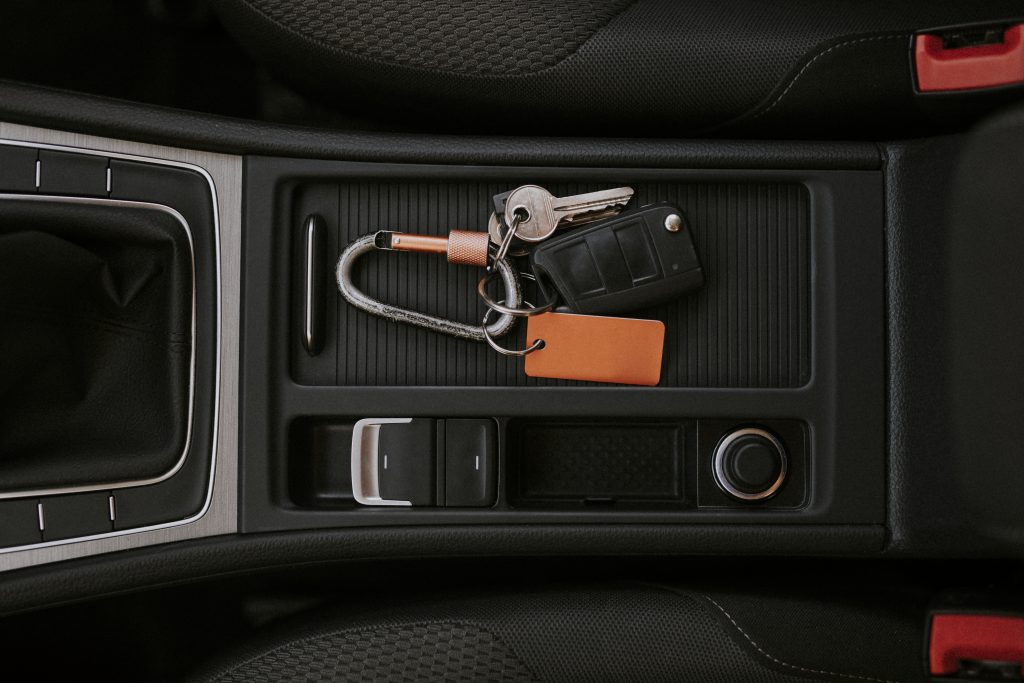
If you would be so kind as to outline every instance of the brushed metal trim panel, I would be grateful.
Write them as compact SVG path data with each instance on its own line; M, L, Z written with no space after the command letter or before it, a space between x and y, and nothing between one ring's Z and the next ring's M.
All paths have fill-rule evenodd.
M0 138L36 145L67 147L75 151L101 153L116 157L140 159L193 167L207 175L216 196L220 249L220 300L219 391L215 438L216 456L212 484L204 513L190 520L56 544L34 546L0 555L0 571L86 556L208 536L236 533L238 517L238 408L242 168L241 157L70 133L0 122Z

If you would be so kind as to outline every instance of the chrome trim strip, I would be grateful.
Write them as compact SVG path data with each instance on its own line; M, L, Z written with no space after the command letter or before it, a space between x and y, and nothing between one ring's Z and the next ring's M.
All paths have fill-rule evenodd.
M375 506L412 506L410 501L388 500L381 498L379 488L378 460L379 456L378 445L379 428L383 424L402 424L411 422L413 418L367 418L357 421L353 427L351 454L351 475L354 499L362 505Z
M179 222L188 238L191 260L192 293L191 318L191 350L186 437L182 453L168 471L156 477L124 481L49 488L11 491L0 491L0 500L87 492L150 485L164 481L173 476L183 467L191 447L194 415L196 368L196 339L197 293L194 241L191 230L185 218L177 211L165 205L152 203L110 199L0 193L0 201L9 200L71 204L84 204L144 209L160 211L171 216Z
M317 229L317 220L316 216L311 216L306 220L305 231L305 285L304 308L304 342L307 353L313 354L316 342L314 324L314 279L315 240Z
M211 441L210 471L206 495L201 509L192 517L153 525L98 534L85 537L65 539L29 545L0 549L0 554L15 552L134 534L190 524L205 516L211 505L215 480L220 424L220 402L222 371L222 327L223 305L222 297L220 205L214 180L206 169L191 163L124 153L110 152L69 146L4 139L0 138L0 144L80 153L181 168L198 173L205 179L210 188L214 223L216 327L216 337L213 418Z

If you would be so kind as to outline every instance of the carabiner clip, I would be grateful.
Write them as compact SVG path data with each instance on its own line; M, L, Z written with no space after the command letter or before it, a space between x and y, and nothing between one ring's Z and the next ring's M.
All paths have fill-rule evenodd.
M463 323L446 319L384 303L368 296L356 287L352 275L354 264L358 258L371 251L392 249L393 234L383 231L358 238L345 249L339 258L336 269L336 277L339 290L344 299L353 306L373 315L395 322L416 326L451 336L476 341L486 341L486 337L482 326ZM504 298L507 305L514 308L520 304L522 293L517 271L505 257L496 262L496 268L504 285ZM516 316L502 314L494 322L486 325L487 333L491 338L499 338L507 334L516 323Z

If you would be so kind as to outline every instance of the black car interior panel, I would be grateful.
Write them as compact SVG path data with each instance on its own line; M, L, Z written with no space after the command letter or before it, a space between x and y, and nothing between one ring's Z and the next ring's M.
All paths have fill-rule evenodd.
M1024 268L1024 7L1018 2L823 2L519 1L221 0L73 3L17 1L0 8L0 634L11 680L102 676L109 681L907 681L1024 680L1024 454L1018 429L1024 412Z

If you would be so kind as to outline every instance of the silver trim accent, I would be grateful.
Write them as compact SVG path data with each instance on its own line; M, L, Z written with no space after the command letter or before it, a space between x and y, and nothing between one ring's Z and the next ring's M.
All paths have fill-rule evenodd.
M37 510L39 531L44 533L45 529L44 514L43 503L39 502L37 505Z
M106 169L106 183L105 187L107 194L111 193L112 189L112 171L109 164Z
M785 447L774 435L763 429L749 427L736 430L724 436L716 446L713 455L713 473L716 484L727 494L744 501L758 501L772 497L784 483L787 473L787 463L788 459ZM742 436L760 436L770 441L780 455L781 465L779 474L775 482L766 490L756 493L747 493L739 490L729 482L725 472L724 456L729 446Z
M354 499L360 504L370 506L412 506L410 501L387 500L381 498L379 488L378 461L379 456L378 447L379 427L384 424L402 424L411 422L413 418L367 418L357 421L353 427L351 455L351 475Z
M116 515L115 500L113 495L108 496L109 516L110 522L114 522L116 519Z
M305 274L304 319L303 338L306 350L310 354L314 353L315 344L318 340L315 337L314 312L314 260L317 256L314 252L314 239L317 229L318 221L316 215L311 215L306 220L304 237L305 241Z
M196 360L196 338L197 294L195 259L195 251L192 232L186 220L179 212L165 205L145 202L96 198L86 198L44 195L29 195L6 193L0 193L0 201L9 200L71 204L87 204L105 206L137 208L160 211L173 217L180 223L188 239L191 259L192 293L191 320L191 349L189 391L186 437L182 452L173 466L166 472L156 477L118 482L107 482L74 486L57 487L11 491L0 491L0 500L115 489L154 484L164 481L176 474L184 464L191 446L195 396Z
M21 147L72 152L181 168L195 172L202 176L210 188L214 223L214 255L216 315L213 420L211 439L210 466L207 491L201 509L192 517L153 525L102 533L84 537L64 539L36 544L0 549L1 554L129 535L190 524L205 516L212 503L216 470L220 428L220 406L222 371L222 321L223 311L221 269L221 244L220 205L215 182L209 172L201 166L185 162L131 154L44 143L38 143L0 138L0 144Z
M41 185L41 160L37 158L35 162L35 189L38 190Z

